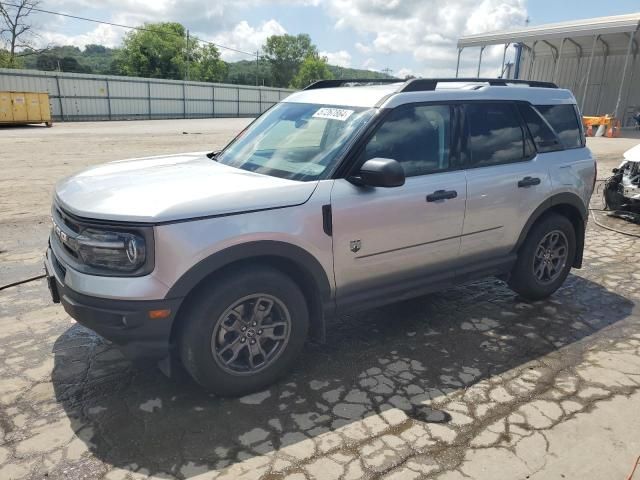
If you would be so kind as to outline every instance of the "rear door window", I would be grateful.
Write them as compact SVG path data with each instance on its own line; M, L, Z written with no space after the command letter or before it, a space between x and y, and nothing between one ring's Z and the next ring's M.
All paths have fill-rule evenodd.
M468 147L469 157L468 162L470 167L480 167L518 162L528 160L530 154L518 113L514 104L510 103L472 103L465 105L468 139Z
M560 105L536 105L535 107L544 117L554 130L561 142L565 148L578 148L584 146L580 125L574 105L570 104L564 104Z

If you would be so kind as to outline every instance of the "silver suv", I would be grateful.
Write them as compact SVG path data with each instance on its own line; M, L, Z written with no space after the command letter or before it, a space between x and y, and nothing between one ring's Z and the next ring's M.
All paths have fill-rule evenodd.
M321 81L293 94L258 118L221 152L164 156L114 162L86 170L57 184L52 210L53 228L45 263L53 300L62 303L69 315L122 348L132 358L158 359L166 372L178 358L197 382L219 395L238 395L261 389L289 370L308 337L322 342L328 317L417 296L490 274L504 279L515 292L529 300L545 299L559 288L572 268L581 266L589 199L595 186L596 166L584 138L573 93L548 83L490 79L418 79L405 82Z

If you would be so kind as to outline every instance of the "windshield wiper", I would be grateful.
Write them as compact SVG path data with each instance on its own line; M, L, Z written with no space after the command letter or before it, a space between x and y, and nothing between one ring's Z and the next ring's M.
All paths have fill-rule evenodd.
M215 151L213 152L207 153L206 156L211 159L215 161L217 161L217 156L219 155L220 151Z

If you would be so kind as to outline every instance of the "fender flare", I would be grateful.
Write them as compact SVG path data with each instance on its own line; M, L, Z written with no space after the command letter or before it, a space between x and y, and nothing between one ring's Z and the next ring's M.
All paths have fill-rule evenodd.
M582 227L576 230L576 258L573 266L579 269L582 265L585 231L588 218L588 209L582 200L577 194L569 192L563 192L552 196L548 198L536 208L527 221L524 226L513 251L517 252L525 240L533 224L548 211L563 205L567 205L574 208L580 213Z
M166 294L165 298L185 297L208 276L225 267L239 261L244 261L259 257L265 257L280 258L291 262L308 274L313 281L323 302L329 302L332 297L332 291L329 279L324 269L314 256L302 248L286 242L263 240L234 245L210 255L193 266L178 279Z

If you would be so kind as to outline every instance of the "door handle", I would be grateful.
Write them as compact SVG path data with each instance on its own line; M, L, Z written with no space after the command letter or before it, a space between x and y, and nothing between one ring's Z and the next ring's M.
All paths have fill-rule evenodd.
M448 191L446 190L438 190L426 196L426 202L433 202L442 200L453 199L457 197L457 192L453 190Z
M528 176L518 181L518 187L520 188L524 188L532 186L538 185L541 183L541 179L537 177L530 177Z

